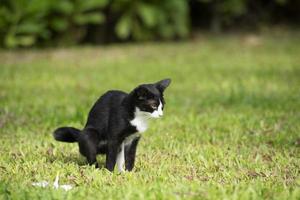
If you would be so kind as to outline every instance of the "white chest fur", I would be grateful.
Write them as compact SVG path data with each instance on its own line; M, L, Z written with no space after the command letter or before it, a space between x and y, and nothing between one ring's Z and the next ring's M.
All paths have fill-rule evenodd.
M137 108L136 108L134 120L133 118L130 122L130 124L133 126L135 126L138 132L141 133L146 131L148 127L148 122L149 118L148 114L142 111L141 111Z

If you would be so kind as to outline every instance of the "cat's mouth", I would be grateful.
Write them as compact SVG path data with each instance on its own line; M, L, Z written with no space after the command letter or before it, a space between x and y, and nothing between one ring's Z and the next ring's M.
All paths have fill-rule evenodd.
M161 118L163 116L163 112L158 110L155 110L151 113L149 113L150 117L153 118Z
M161 118L163 115L163 111L161 110L155 110L152 112L141 111L139 108L137 108L135 114L137 116L142 116L146 118Z

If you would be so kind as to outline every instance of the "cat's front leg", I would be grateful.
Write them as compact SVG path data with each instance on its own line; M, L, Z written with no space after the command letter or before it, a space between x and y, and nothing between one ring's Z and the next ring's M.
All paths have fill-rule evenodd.
M124 168L125 157L124 153L125 155L124 151L125 151L124 147L124 143L123 141L120 147L119 151L117 155L117 159L116 161L118 169L119 172L123 172L125 171Z
M135 163L136 151L137 146L140 139L140 137L135 138L130 144L129 144L125 146L125 169L129 171L132 171L133 168Z

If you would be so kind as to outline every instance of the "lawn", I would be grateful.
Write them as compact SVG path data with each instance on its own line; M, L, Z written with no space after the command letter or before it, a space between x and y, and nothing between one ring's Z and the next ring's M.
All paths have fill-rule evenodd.
M201 35L188 42L150 43L130 44L95 47L89 46L57 49L5 51L0 50L0 199L154 199L300 199L300 36L299 32L276 32L257 35L221 35L217 36ZM98 97L107 90L114 89L129 91L139 84L157 81L168 77L172 79L172 83L165 93L166 105L163 119L151 121L150 127L143 135L138 148L136 166L134 172L112 173L103 168L97 169L86 165L85 159L79 155L77 144L61 143L53 140L52 131L59 126L83 127L89 110ZM53 182L59 172L60 184L70 184L75 187L69 191L59 189L34 187L31 183L45 180ZM104 165L105 156L97 156L100 167Z

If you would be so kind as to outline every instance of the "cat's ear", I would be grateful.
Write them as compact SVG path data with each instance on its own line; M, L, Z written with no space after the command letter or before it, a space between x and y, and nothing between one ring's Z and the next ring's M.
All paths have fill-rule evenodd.
M171 79L165 79L160 81L156 83L155 82L156 87L162 92L164 92L164 90L168 87L171 82Z

